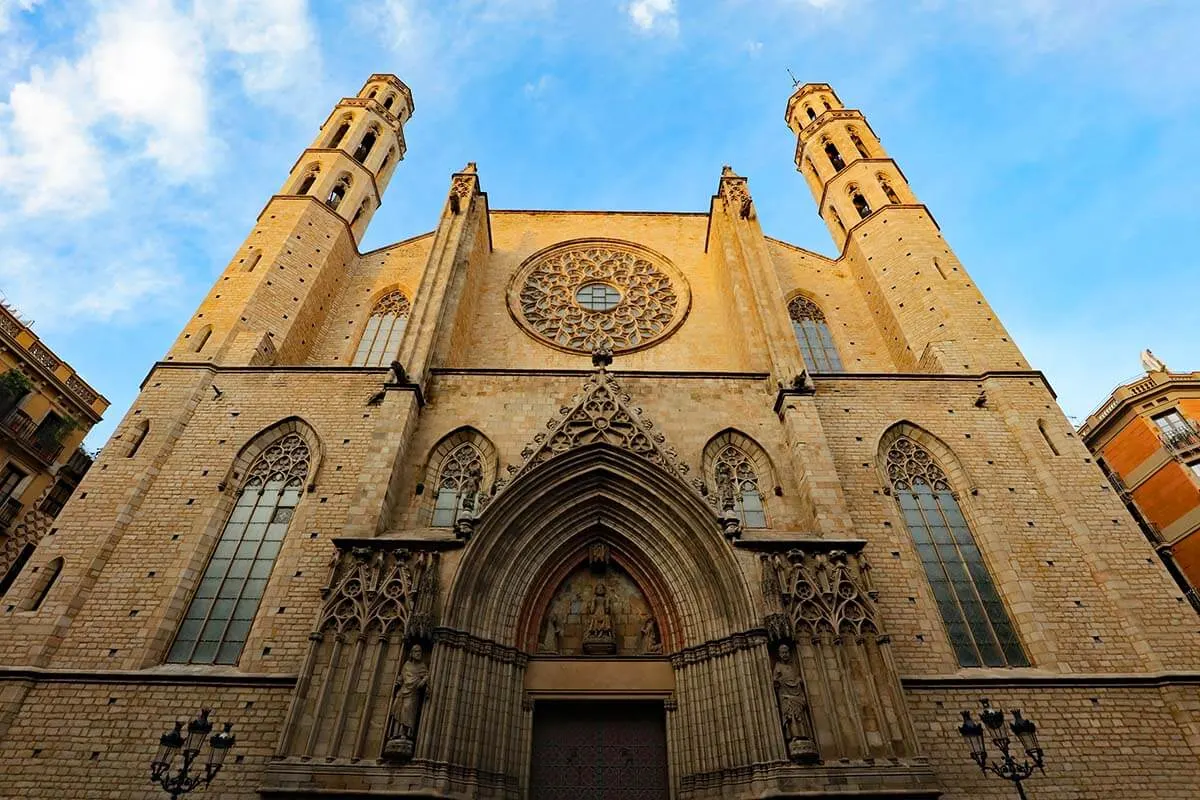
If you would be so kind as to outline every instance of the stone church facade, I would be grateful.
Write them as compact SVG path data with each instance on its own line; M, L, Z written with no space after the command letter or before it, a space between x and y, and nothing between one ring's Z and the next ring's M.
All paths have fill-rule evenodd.
M834 260L763 234L748 181L725 167L706 214L491 210L473 164L452 176L436 230L365 254L356 247L402 157L413 96L395 76L374 74L358 94L339 103L163 360L152 366L137 400L4 601L0 622L0 797L156 797L146 778L159 733L203 706L233 725L239 743L210 790L222 798L515 797L1009 797L1013 787L974 766L957 730L960 709L1019 708L1038 723L1047 766L1029 785L1037 798L1194 798L1200 791L1200 623L1056 404L1048 383L1025 360L864 118L822 83L799 87L786 106L799 168L841 255ZM38 586L38 569L61 558L52 586Z

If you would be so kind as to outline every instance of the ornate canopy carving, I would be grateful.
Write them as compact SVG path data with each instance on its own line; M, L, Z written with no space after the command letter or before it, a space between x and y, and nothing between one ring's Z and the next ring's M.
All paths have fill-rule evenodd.
M510 314L526 332L545 344L570 352L589 353L604 345L618 353L641 349L666 337L682 322L690 303L690 292L685 277L662 256L628 242L595 239L570 242L551 247L532 256L515 275L507 292Z

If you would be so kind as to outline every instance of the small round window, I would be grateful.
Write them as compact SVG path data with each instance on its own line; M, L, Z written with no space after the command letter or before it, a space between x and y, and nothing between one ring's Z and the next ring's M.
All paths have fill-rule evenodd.
M592 282L580 286L576 293L576 300L581 307L589 311L598 312L612 311L621 301L621 294L613 287L607 284L598 282Z

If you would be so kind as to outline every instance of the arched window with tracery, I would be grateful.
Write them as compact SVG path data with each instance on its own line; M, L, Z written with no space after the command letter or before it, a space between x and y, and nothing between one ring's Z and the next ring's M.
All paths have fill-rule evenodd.
M314 184L319 175L320 169L318 165L314 165L309 167L305 174L296 188L295 194L300 195L307 194Z
M836 171L840 171L845 168L845 162L838 149L833 142L826 140L824 143L824 150L832 165Z
M959 664L965 667L1025 667L1029 663L980 551L943 469L926 449L908 437L899 436L885 455L887 475L914 543Z
M353 366L383 366L388 364L396 357L410 311L409 301L401 291L392 291L380 298L374 307L352 362Z
M267 585L269 577L309 475L311 460L310 446L300 434L292 432L286 434L263 450L248 471L236 501L177 633L167 658L167 662L233 664L238 661Z
M795 335L800 346L805 363L812 372L840 372L844 370L839 354L833 342L828 324L823 311L814 301L804 295L798 295L789 302L788 309Z
M726 445L717 455L713 463L713 480L723 509L731 508L746 528L766 528L767 524L762 492L759 487L759 478L753 462L746 452L734 445Z
M360 163L364 163L372 150L378 137L378 130L373 127L363 137L353 154L353 158Z
M859 216L864 219L873 212L868 202L860 191L854 185L849 188L849 193L851 197L852 203Z
M469 441L456 446L442 461L438 473L435 499L431 522L433 527L452 527L461 515L474 509L482 486L483 474L483 457L479 449Z

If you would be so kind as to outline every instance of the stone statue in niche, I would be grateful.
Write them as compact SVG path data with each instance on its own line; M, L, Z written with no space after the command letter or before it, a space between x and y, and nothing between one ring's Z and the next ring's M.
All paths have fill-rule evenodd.
M584 634L582 647L584 654L595 655L610 655L616 652L616 641L613 628L612 608L604 582L594 583L593 593L586 610L587 625Z
M420 713L428 683L429 668L424 659L424 650L420 644L414 644L402 668L394 690L392 716L389 736L384 746L383 755L388 758L407 760L412 758Z
M561 651L561 627L557 614L550 613L547 617L542 638L539 644L538 652L542 654L549 654L558 655Z
M812 763L818 760L819 756L813 739L805 688L799 665L789 645L783 642L778 649L778 659L773 671L773 683L779 709L784 736L790 758L803 763Z
M640 636L640 652L647 655L662 654L663 647L656 620L652 617L647 617L642 626Z

